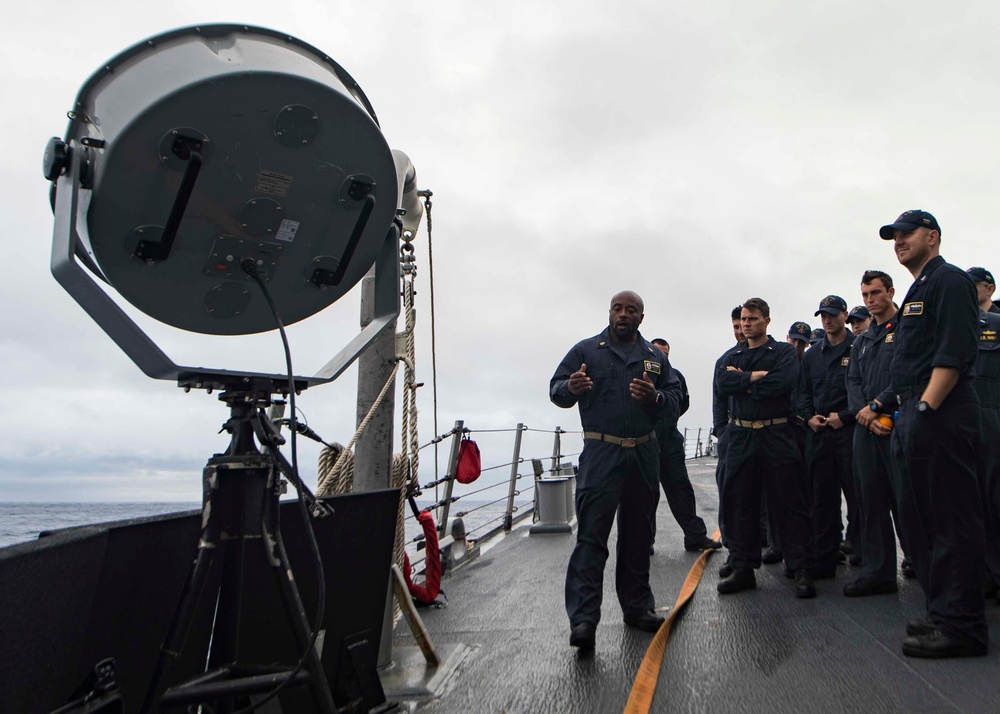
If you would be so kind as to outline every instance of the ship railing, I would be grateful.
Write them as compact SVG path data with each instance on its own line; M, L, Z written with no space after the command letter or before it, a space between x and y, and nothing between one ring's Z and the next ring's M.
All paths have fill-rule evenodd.
M716 451L716 445L710 437L711 430L703 427L691 428L685 427L680 430L684 438L685 458L690 459L717 456Z
M475 429L467 427L463 420L458 420L452 430L437 437L420 449L451 440L451 448L444 475L420 486L422 494L434 493L434 500L429 504L421 503L420 507L434 515L442 548L454 540L456 533L471 543L483 542L510 530L529 517L537 518L537 479L556 476L573 468L572 461L581 451L563 452L562 436L569 434L583 434L578 431L567 431L558 426L553 429L536 429L521 423L511 428L489 429ZM510 460L482 466L480 478L469 484L459 484L456 479L460 442L465 435L475 439L482 455L511 452ZM422 532L409 537L407 545L411 549L419 547L424 539ZM464 530L465 519L476 513L474 527ZM411 564L423 563L422 555L411 553ZM412 526L415 516L409 513L404 521ZM462 522L455 528L458 518Z
M578 435L582 445L582 431L566 431L558 426L552 429L531 428L522 423L510 428L473 429L458 419L452 429L421 446L421 450L450 441L450 452L444 474L420 487L422 494L433 494L433 502L420 504L422 509L431 511L435 519L442 548L452 542L456 532L470 543L483 542L508 531L529 517L538 520L538 490L535 484L541 479L563 476L575 472L573 463L581 451L563 452L566 435ZM459 484L456 479L460 442L465 435L475 439L484 458L480 479L470 484ZM693 459L714 456L714 447L707 428L685 428L679 429L684 437L685 459ZM420 531L407 539L413 566L423 562L422 550L423 535ZM505 452L512 454L509 460L486 466L486 454L497 454ZM465 521L470 515L474 526L465 531ZM409 513L405 520L411 526L416 517ZM456 519L462 519L456 529Z

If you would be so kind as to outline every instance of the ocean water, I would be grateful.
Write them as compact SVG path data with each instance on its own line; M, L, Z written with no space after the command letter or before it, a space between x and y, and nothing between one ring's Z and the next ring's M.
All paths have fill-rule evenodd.
M58 529L196 509L200 509L200 502L187 502L43 503L0 502L0 547L35 539L41 531Z
M43 531L129 519L147 516L200 509L200 502L139 502L39 503L0 502L0 547L33 540ZM505 501L498 504L479 501L467 501L463 499L451 505L451 516L467 512L463 519L470 537L474 538L501 524L505 509ZM421 533L421 529L408 512L405 529L408 544ZM522 508L526 505L519 503Z

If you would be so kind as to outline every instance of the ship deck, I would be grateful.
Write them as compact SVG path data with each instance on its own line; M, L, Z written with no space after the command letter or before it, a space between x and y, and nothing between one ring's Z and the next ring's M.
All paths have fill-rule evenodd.
M809 601L794 598L794 582L783 577L781 564L761 567L757 590L726 596L716 594L721 553L710 557L699 589L673 627L660 670L652 711L663 712L974 712L997 711L1000 694L1000 607L991 599L986 605L993 647L987 657L952 660L916 660L902 656L900 648L907 620L923 614L923 596L917 581L900 578L898 595L851 599L842 596L843 585L857 577L857 567L840 566L836 580L817 581L818 597ZM527 525L516 529L442 583L449 606L419 611L437 649L449 653L447 669L432 688L433 695L408 699L416 712L622 712L652 635L624 626L614 592L614 543L605 576L604 602L595 651L588 655L568 646L569 627L563 606L564 574L576 534L529 535ZM697 555L682 550L682 535L661 495L650 577L658 608L672 606ZM714 458L687 462L700 513L711 529L717 516ZM414 653L415 641L401 619L393 636L398 660Z

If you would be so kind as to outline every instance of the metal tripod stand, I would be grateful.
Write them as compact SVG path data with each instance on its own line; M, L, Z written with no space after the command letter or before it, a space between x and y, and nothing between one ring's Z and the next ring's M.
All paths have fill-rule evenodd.
M161 652L141 712L150 712L155 704L162 708L220 702L215 711L230 711L239 699L270 692L291 676L287 686L308 686L317 712L332 713L336 711L331 691L312 641L312 631L293 578L279 527L280 473L297 478L279 454L260 453L255 442L255 435L265 446L274 447L283 442L264 412L274 390L259 384L241 384L229 388L219 396L230 408L230 417L224 428L232 435L228 450L209 459L203 471L202 531L192 571ZM263 666L238 663L244 562L251 552L265 559L273 572L284 612L299 652L304 654L304 665L296 672L294 666ZM180 655L201 601L216 609L205 674L170 687L155 701L170 668ZM218 599L203 600L207 583L218 579Z

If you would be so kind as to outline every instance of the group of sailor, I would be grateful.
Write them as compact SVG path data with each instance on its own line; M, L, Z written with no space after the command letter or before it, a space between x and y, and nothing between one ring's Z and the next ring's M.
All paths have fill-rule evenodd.
M845 597L860 597L897 593L896 536L903 552L902 575L916 578L926 595L926 614L907 623L901 650L908 656L932 658L984 655L988 646L984 599L999 596L1000 553L1000 308L992 300L996 285L991 272L978 266L963 272L940 257L941 227L931 213L914 209L879 230L881 238L893 241L896 257L915 279L899 307L891 277L883 271L867 270L859 282L864 305L849 311L845 300L835 294L823 297L815 314L823 323L817 340L805 322L794 322L783 345L766 334L770 307L758 297L747 301L731 313L736 344L717 360L713 390L713 432L719 440L720 527L728 556L720 570L719 593L730 594L754 588L760 563L784 563L784 575L795 580L795 596L808 599L816 595L814 580L835 578L838 564L848 561L860 567L860 576L843 587ZM846 530L841 517L841 493L847 505Z
M769 335L770 307L763 298L750 298L731 313L735 344L716 361L713 389L713 433L718 439L719 520L723 543L712 540L697 513L676 422L689 404L686 382L668 361L669 345L662 339L647 342L637 330L645 314L641 297L627 290L612 297L607 329L573 346L550 379L550 398L558 407L578 407L585 436L577 480L578 538L567 569L565 592L571 646L592 650L601 613L603 575L611 526L617 516L616 590L626 625L653 632L661 625L649 584L649 562L661 483L688 550L727 548L717 588L721 595L756 588L755 570L763 563L782 564L798 598L816 597L815 580L835 577L839 563L860 565L860 577L844 586L845 597L896 593L896 537L903 551L902 575L916 578L926 594L927 613L907 623L902 648L905 655L932 658L983 655L988 646L984 598L997 595L1000 567L1000 308L991 302L996 285L990 272L980 267L962 271L940 257L941 227L929 212L906 211L879 231L915 280L898 307L891 277L883 271L866 271L861 278L862 305L852 309L837 295L824 296L815 313L823 327L816 330L796 321L780 343ZM846 529L842 522L841 493L847 505Z

